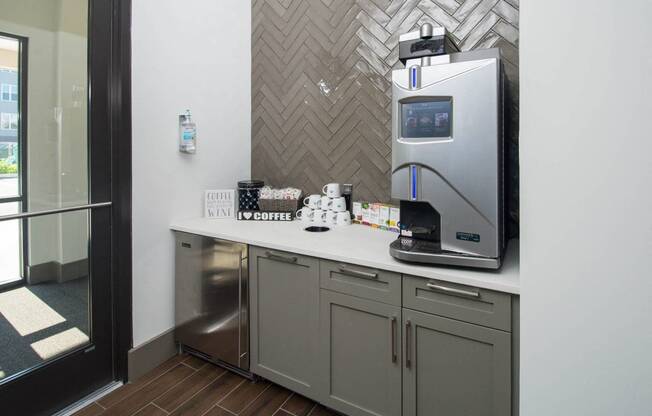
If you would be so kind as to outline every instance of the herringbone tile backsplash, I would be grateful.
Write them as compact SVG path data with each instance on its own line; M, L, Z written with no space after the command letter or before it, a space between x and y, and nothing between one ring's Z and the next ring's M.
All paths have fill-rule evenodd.
M388 201L390 197L391 145L391 69L402 65L398 61L398 36L415 29L426 22L445 27L461 50L496 47L502 48L508 82L508 184L512 221L517 222L518 193L517 189L518 155L518 0L252 0L252 176L275 186L298 186L308 193L318 192L323 184L330 182L353 183L355 200Z

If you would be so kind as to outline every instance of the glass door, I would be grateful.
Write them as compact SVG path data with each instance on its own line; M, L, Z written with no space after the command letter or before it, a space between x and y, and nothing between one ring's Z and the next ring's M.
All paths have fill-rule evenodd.
M114 380L115 332L112 322L114 295L112 288L112 166L111 137L112 79L110 75L113 0L0 0L0 170L0 414L51 414Z
M27 55L26 48L27 43L25 38L0 32L0 215L15 214L26 208L25 182L22 174L25 165L22 156L23 141L20 119L20 114L25 112L22 106L25 101L21 99L24 79L23 73L25 66L23 60ZM22 243L25 235L21 222L16 220L0 223L0 289L20 282L24 278L25 268L24 247Z

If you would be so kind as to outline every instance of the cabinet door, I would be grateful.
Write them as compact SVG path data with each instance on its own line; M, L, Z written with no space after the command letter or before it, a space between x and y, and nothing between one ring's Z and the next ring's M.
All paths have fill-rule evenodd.
M321 363L319 399L327 406L351 416L390 415L401 416L400 314L402 310L398 307L325 290L321 290L320 298L321 312Z
M252 372L299 393L309 396L314 396L317 370L319 317L319 273L318 260L310 257L254 247L250 252L251 302L251 368Z
M403 340L405 354L403 364L403 416L430 416L435 415L458 416L505 416L511 414L511 335L505 332L410 310L403 308Z

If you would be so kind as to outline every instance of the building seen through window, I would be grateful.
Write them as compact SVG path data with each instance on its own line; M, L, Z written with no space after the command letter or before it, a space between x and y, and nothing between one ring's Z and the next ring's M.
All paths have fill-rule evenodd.
M17 170L19 122L19 83L18 60L18 41L8 38L0 37L0 173L5 176L15 174Z

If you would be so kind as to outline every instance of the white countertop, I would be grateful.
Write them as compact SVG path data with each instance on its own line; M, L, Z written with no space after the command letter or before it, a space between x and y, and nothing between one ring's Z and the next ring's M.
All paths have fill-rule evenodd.
M170 225L172 230L207 236L305 255L423 277L436 279L514 294L520 294L518 240L510 241L502 268L498 271L494 271L422 265L400 262L389 255L389 245L399 234L360 225L334 227L330 231L321 233L312 233L302 230L306 226L299 221L285 222L272 222L240 221L228 219L213 219L197 218L175 221Z

